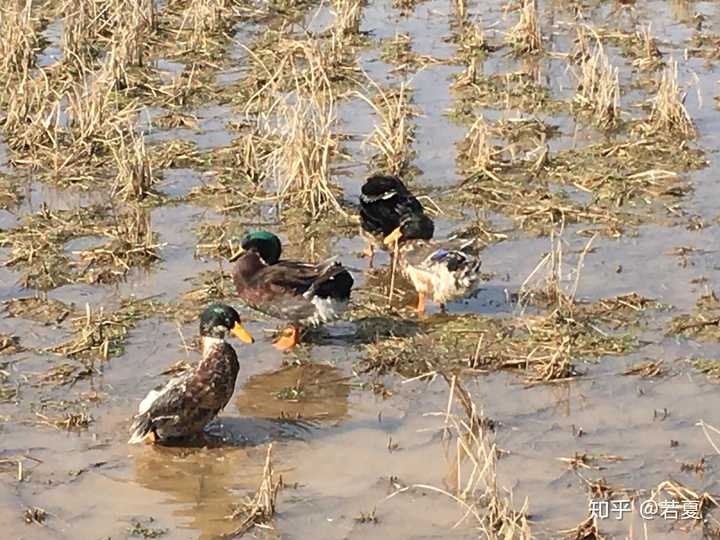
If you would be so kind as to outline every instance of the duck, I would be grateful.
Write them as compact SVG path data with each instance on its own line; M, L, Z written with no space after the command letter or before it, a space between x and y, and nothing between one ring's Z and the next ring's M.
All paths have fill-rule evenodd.
M235 349L224 340L229 332L245 343L253 343L253 338L242 325L237 310L225 304L215 303L208 306L200 316L200 338L203 357L196 367L168 380L165 384L152 389L140 403L130 429L129 445L146 442L159 443L186 438L203 433L204 429L228 403L234 391L239 365Z
M480 269L481 265L475 239L466 240L458 239L432 240L434 228L431 220L427 215L410 213L403 218L399 226L384 238L384 244L388 247L393 246L397 253L397 264L403 274L410 280L418 295L417 303L414 307L419 317L425 316L427 298L431 298L440 308L442 312L446 313L446 303L468 297L476 291L481 279Z
M361 234L368 245L362 254L368 258L368 267L373 268L375 249L387 249L383 241L391 232L399 227L403 218L412 215L417 216L419 220L425 213L422 205L397 176L377 174L367 178L361 189L360 202L360 226ZM432 220L426 220L426 226L433 227Z
M281 259L283 245L276 235L267 231L256 231L248 233L242 240L239 251L230 258L234 261L233 278L238 297L250 307L272 317L288 322L288 326L274 343L274 348L286 352L299 344L303 328L316 326L339 319L347 308L354 280L349 271L339 261L329 260L318 264L292 260Z

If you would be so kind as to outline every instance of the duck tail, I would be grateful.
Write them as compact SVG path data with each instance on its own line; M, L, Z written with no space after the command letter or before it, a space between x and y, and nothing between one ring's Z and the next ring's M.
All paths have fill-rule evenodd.
M128 441L128 444L139 444L143 443L151 432L152 424L149 414L147 413L136 416L130 429L131 436Z
M460 274L460 280L465 287L470 288L474 288L481 279L480 270L481 264L482 264L480 259L476 257L468 256L465 253L466 257L462 261L459 268Z
M326 264L321 274L316 280L308 292L321 298L331 298L337 300L345 301L349 300L351 291L354 281L350 274L338 261Z
M457 284L464 289L474 289L481 279L480 270L482 262L475 252L472 243L467 243L454 250L438 250L432 255L430 260L435 263L439 263L444 265L448 271L454 274Z

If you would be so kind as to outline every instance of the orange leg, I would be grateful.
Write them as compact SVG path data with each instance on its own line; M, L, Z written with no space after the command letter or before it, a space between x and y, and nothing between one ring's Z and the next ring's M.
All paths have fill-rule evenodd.
M291 326L284 330L282 335L274 343L274 347L279 350L284 351L288 350L294 347L299 343L300 339L300 330L295 326Z
M419 292L418 293L418 300L416 308L416 311L418 315L418 317L424 317L425 313L425 304L426 296L425 292L421 291Z
M149 444L156 444L159 442L159 438L155 432L156 431L150 431L145 437L144 441Z
M368 259L368 267L372 269L373 268L374 254L374 248L372 244L370 243L369 242L367 246L363 252L363 256L367 257Z

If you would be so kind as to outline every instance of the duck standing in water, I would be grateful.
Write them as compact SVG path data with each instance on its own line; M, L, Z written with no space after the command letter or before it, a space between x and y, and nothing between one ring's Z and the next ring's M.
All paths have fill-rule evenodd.
M469 296L476 290L481 279L479 271L481 264L475 245L475 240L431 240L434 228L431 219L424 215L411 214L405 217L397 228L384 238L385 246L392 247L397 243L399 268L412 283L418 294L416 310L419 316L424 316L426 298L431 297L434 302L438 303L443 313L447 302Z
M372 269L375 249L386 249L383 240L400 225L402 219L412 215L420 218L425 215L423 206L398 177L382 175L375 175L368 178L361 189L360 202L360 213L361 233L368 243L364 254L369 260L368 265ZM430 229L428 239L432 237L433 222L428 220Z
M132 444L182 438L201 433L205 427L228 403L233 393L239 368L236 352L225 340L228 331L246 343L253 343L253 337L242 327L237 310L223 304L212 304L202 313L200 321L200 333L202 352L202 359L196 368L171 379L164 385L151 390L141 403L130 429L131 436L128 442Z
M278 350L289 350L300 342L301 329L306 326L315 326L338 319L347 308L354 280L351 275L339 262L329 261L318 264L281 259L282 249L281 243L277 236L267 231L258 231L247 234L242 241L240 254L232 258L237 261L232 275L238 296L249 306L263 313L291 323L274 345Z

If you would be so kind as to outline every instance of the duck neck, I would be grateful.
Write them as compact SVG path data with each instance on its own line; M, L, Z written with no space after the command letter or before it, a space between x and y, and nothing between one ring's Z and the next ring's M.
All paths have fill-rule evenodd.
M215 347L224 344L225 340L222 338L213 337L209 336L201 336L202 353L202 357L203 361L207 358Z
M237 261L234 272L236 280L243 283L248 281L259 271L267 265L260 255L254 251L246 251Z

